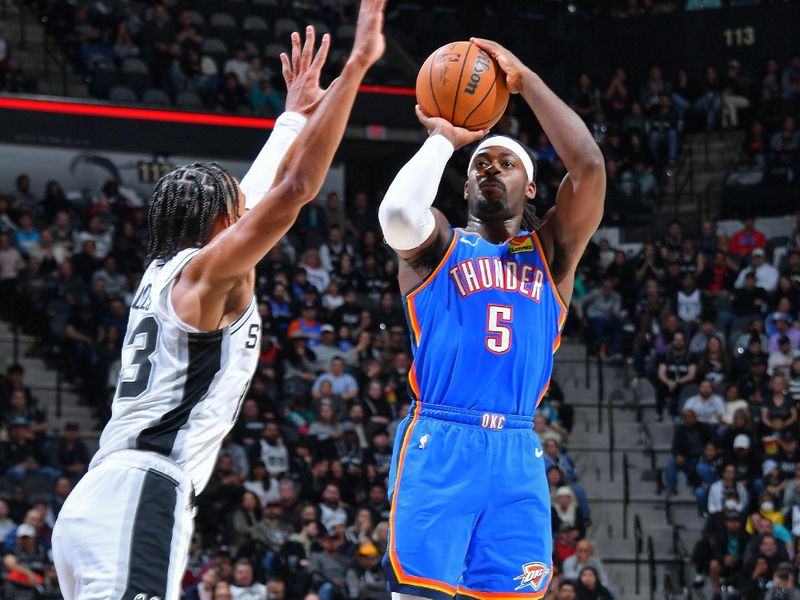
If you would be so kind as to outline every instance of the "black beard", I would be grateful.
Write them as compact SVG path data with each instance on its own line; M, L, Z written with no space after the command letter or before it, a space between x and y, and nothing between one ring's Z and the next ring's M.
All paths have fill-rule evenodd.
M477 213L486 213L493 214L506 210L505 196L504 192L499 198L488 198L484 196L479 197L476 202L475 207Z

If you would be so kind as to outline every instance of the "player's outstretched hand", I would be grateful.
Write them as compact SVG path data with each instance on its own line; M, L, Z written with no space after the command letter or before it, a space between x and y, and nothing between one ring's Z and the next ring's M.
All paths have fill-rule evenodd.
M488 130L483 130L473 131L463 128L455 126L448 121L442 118L428 116L417 104L415 108L416 115L421 124L425 127L429 135L440 134L450 141L456 150L467 145L478 141L487 135Z
M319 49L314 57L315 35L315 29L309 25L306 29L306 38L301 50L301 38L299 32L293 32L291 36L292 51L291 58L285 53L280 54L283 75L287 88L287 95L285 105L287 111L296 112L309 116L315 109L326 93L319 85L321 71L325 63L330 45L330 34L324 34Z
M524 65L521 60L503 46L491 40L473 37L469 40L492 56L506 75L506 81L508 89L510 93L521 93L526 72L530 72L530 69Z
M350 59L365 68L369 67L380 59L385 50L385 40L383 35L384 13L386 0L362 0L360 7L357 21L355 37Z

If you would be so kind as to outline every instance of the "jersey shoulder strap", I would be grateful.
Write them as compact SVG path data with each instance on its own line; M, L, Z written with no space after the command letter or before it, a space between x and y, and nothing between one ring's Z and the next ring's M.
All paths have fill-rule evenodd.
M194 256L199 252L201 248L190 248L181 251L175 256L162 265L156 267L154 271L151 292L151 305L155 314L162 319L171 323L183 330L194 333L201 331L183 322L175 312L171 299L171 293L174 281Z

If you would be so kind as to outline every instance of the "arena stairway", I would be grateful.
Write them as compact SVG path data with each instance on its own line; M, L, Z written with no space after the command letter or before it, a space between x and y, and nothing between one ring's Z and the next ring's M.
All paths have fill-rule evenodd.
M590 356L587 366L585 346L574 342L564 342L556 355L555 378L561 386L567 403L575 408L574 426L569 438L568 451L580 472L580 483L586 490L592 514L592 523L587 532L607 570L611 585L618 599L686 598L689 591L684 588L693 575L688 566L686 546L691 549L702 525L691 493L685 490L667 501L661 483L672 434L672 423L656 423L653 417L654 395L644 384L630 384L627 365L617 366Z
M17 337L17 351L18 361L25 370L24 380L26 385L31 388L33 395L38 399L39 407L45 411L51 433L56 434L62 430L67 422L77 422L81 430L82 438L92 452L96 449L100 433L97 429L97 423L92 414L91 408L81 401L80 395L40 358L33 357L35 344L34 337L19 333ZM9 364L14 363L14 330L12 325L4 321L0 321L0 372L4 373ZM61 407L60 414L58 410L59 395Z

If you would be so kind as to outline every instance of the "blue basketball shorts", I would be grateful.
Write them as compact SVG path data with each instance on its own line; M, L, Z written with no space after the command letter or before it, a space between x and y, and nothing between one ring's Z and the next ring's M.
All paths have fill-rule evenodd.
M447 598L476 598L482 600L541 598L546 594L552 573L551 507L542 449L530 417L480 412L446 406L415 402L398 430L389 478L391 507L389 542L383 565L391 591L440 600Z

